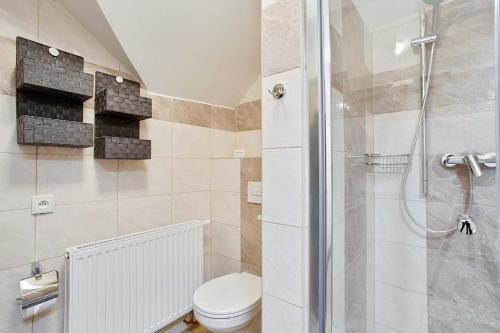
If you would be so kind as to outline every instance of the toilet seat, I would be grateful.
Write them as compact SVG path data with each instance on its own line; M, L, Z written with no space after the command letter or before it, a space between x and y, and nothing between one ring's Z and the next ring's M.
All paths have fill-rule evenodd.
M243 316L248 313L260 309L261 289L261 278L247 273L234 273L211 280L204 284L195 291L193 298L193 306L195 311L200 315L207 318L218 319L228 319Z

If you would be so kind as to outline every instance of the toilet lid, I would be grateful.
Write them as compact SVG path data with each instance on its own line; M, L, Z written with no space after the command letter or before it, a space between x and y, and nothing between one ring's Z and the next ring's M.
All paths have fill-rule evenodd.
M240 313L244 313L252 308L260 301L261 295L261 278L247 273L234 273L211 280L205 283L196 290L193 297L193 306L198 310L209 316L215 316L240 315Z

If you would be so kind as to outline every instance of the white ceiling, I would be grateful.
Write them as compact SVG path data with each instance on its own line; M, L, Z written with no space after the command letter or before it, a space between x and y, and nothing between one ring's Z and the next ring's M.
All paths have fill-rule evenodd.
M191 0L150 0L142 2L135 0L96 0L131 62L149 90L163 94L225 106L235 107L260 74L260 0L213 0L209 1Z

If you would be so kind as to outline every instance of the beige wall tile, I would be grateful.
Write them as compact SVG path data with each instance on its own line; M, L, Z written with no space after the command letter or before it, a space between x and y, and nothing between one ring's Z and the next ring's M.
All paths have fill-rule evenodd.
M235 109L224 108L215 106L211 106L211 128L229 131L236 131L236 114Z
M32 146L20 145L17 142L17 131L16 108L16 97L14 96L0 94L0 152L17 153L25 153L34 154L36 151L36 147Z
M244 131L236 133L236 145L237 149L245 149L245 158L261 157L262 153L262 130L254 130L252 131Z
M75 246L116 236L117 220L117 213L116 200L108 201L56 206L55 213L38 215L36 222L36 260L41 260L64 255L64 252L67 247Z
M182 124L173 124L173 135L172 139L173 151L173 157L180 158L210 158L210 129L201 127Z
M172 156L172 123L164 121L153 119L148 119L140 122L140 135L141 139L147 139L151 140L151 155L154 159L154 157L163 157L163 158Z
M264 77L289 70L301 66L301 41L302 37L301 26L301 11L302 1L298 0L280 0L272 2L269 6L263 6L262 17L262 72Z
M212 249L213 253L221 255L239 261L241 257L240 246L240 228L232 225L223 224L223 223L212 222Z
M173 159L173 168L172 189L173 193L177 193L201 191L208 191L210 188L210 159Z
M261 277L262 275L261 267L253 266L248 264L244 262L241 262L241 264L242 272L246 272L257 276Z
M174 99L173 102L173 111L171 120L175 122L187 124L196 126L209 127L211 126L211 113L212 107L207 104L198 103L184 100Z
M236 147L236 133L234 132L212 129L211 132L211 158L232 158L234 154L234 150Z
M172 210L172 223L179 223L194 220L206 220L210 219L210 191L204 191L202 192L179 193L173 195Z
M262 177L261 166L261 158L241 159L241 177L240 186L241 190L240 197L241 242L241 259L243 263L256 267L261 270L262 244L262 224L257 217L262 214L262 205L256 204L248 203L247 190L249 181L261 181Z
M211 186L212 190L217 190L235 192L240 192L240 159L216 159L211 161Z
M14 211L0 212L0 271L3 270L31 263L34 258L35 224L35 219L30 210L20 210Z
M155 196L138 198L120 199L118 201L118 235L124 235L166 226L171 224L171 195L165 195L163 196Z
M236 226L240 227L240 194L236 192L212 191L211 194L211 220L219 222Z
M164 195L172 193L172 160L167 158L154 158L150 160L122 160L118 161L118 198L123 198L140 197L156 195Z
M212 254L210 253L205 253L204 256L204 282L206 282L212 279Z
M31 207L31 196L35 194L36 184L36 160L35 155L0 153L0 184L0 211L26 209Z
M34 40L37 40L38 24L38 0L32 0L18 1L14 0L2 0L1 5L2 9L0 12L0 35L14 40L18 36L20 36Z
M152 118L157 120L170 121L172 120L173 106L173 98L165 96L161 96L151 93L146 90L141 89L141 96L146 97L152 99Z
M257 100L255 101L249 102L239 105L236 110L237 127L237 131L245 131L261 129L262 127L262 119L261 100Z
M55 195L55 199L58 204L65 204L117 199L117 160L94 160L94 157L81 156L39 155L37 165L37 193L42 194L51 194Z
M16 91L16 46L14 40L2 37L0 33L0 94L15 95Z
M240 261L235 260L213 253L212 256L212 279L218 277L232 273L241 272L241 265Z

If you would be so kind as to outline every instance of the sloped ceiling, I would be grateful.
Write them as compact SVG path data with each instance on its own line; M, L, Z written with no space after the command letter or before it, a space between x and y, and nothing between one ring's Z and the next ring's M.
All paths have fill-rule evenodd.
M152 92L224 106L235 107L260 75L260 0L212 0L208 1L192 0L149 0L145 1L129 0L59 0L72 15L77 19L133 73L138 75L148 89Z

